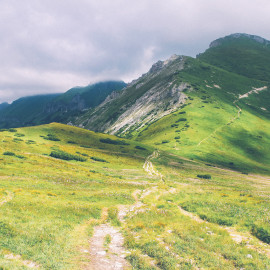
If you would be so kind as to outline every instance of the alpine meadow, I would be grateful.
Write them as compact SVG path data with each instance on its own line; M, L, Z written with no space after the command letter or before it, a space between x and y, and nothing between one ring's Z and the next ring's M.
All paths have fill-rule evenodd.
M214 40L205 52L193 57L173 54L168 60L155 62L148 72L130 83L116 80L105 81L84 87L75 87L64 93L23 97L10 104L0 103L0 269L108 270L113 269L164 270L185 269L270 269L270 54L270 41L258 36L238 33Z

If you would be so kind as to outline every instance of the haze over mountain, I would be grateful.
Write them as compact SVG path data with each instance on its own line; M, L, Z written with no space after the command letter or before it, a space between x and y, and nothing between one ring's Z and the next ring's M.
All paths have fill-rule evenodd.
M97 106L113 91L118 91L127 85L121 81L109 81L107 82L102 82L84 87L76 87L69 90L63 94L56 94L40 95L20 98L9 105L4 102L0 107L1 112L0 115L0 127L4 128L34 125L49 123L54 121L65 122L71 115L80 113L84 110Z

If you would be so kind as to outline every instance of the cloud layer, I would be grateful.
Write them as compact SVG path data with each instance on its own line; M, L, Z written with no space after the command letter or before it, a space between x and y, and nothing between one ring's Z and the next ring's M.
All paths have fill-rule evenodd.
M243 32L262 36L266 39L270 39L269 27L270 23L270 2L265 0L252 1L248 0L188 0L139 0L135 1L127 0L79 0L75 1L67 0L29 0L25 1L9 0L0 0L0 32L1 36L0 57L1 61L0 72L0 102L13 100L19 97L33 94L44 93L62 92L76 85L86 85L92 82L108 79L122 79L129 82L148 70L152 63L160 59L165 59L174 53L194 56L206 49L211 41L222 36L237 32Z

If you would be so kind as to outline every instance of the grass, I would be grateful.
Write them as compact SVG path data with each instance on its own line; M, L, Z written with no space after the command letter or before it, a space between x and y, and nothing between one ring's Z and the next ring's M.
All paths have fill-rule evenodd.
M147 126L133 132L133 138L138 141L170 152L191 159L200 160L209 163L218 164L221 166L246 173L251 172L258 173L269 174L270 170L270 155L265 146L270 144L270 126L269 115L259 107L268 108L269 91L261 92L257 94L250 95L247 99L244 98L234 103L237 99L238 95L243 94L249 91L254 87L262 87L269 84L225 71L197 60L191 58L186 62L186 67L178 76L179 84L182 80L190 83L191 87L185 93L189 98L183 106L174 112ZM242 110L238 118L238 113L239 109L238 105Z
M1 146L0 183L0 208L0 267L10 269L24 269L22 260L30 260L40 265L40 269L83 269L89 258L81 251L88 248L88 241L92 234L94 226L103 222L107 222L120 228L124 235L126 248L131 251L127 258L135 269L192 269L196 267L207 269L231 269L235 268L256 269L269 269L270 261L263 252L261 242L268 243L270 226L268 214L270 185L267 177L240 173L232 170L220 169L209 163L184 159L170 152L159 151L160 155L152 160L155 169L162 173L164 182L157 176L149 176L143 169L144 160L153 152L155 148L133 141L121 139L124 143L118 144L104 143L100 139L120 140L113 136L93 132L74 127L53 123L49 125L17 129L17 132L4 131L0 133ZM137 199L143 203L141 211L129 211L124 223L118 220L118 205L131 205L135 203L133 192L143 194L148 190L152 191L145 196L139 195ZM239 233L248 234L251 238L250 243L257 249L249 249L245 243L236 244L224 226L235 228ZM83 162L54 158L49 156L52 151L60 151L82 157L89 157ZM180 207L209 223L200 223L181 212ZM21 259L10 260L4 257L7 252L16 255L21 255ZM54 134L61 141L51 141L43 138L49 134ZM17 133L24 134L23 141L17 142L13 140ZM184 108L187 121L190 121L188 108ZM108 215L104 218L101 211L108 208ZM211 179L197 177L197 175L211 175ZM109 246L110 239L105 237L104 246ZM26 159L17 158L16 155L26 156ZM3 155L8 151L15 155ZM99 159L107 161L101 163Z

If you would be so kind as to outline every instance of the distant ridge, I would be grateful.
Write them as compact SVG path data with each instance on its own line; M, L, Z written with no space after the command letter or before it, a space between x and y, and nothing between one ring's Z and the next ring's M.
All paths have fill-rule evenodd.
M67 123L70 116L80 114L83 110L92 108L98 105L105 100L108 95L115 91L120 90L127 85L122 81L108 81L97 83L83 87L76 87L69 90L65 93L61 94L37 95L33 96L23 97L15 101L10 105L5 103L0 105L0 128L20 127L43 124L54 122L58 122Z
M222 44L224 41L232 39L245 38L249 38L247 39L253 40L258 43L265 45L269 45L270 43L270 41L265 39L261 37L256 35L252 35L244 33L235 33L230 35L229 35L222 38L217 39L210 43L209 47L211 48L216 47Z

